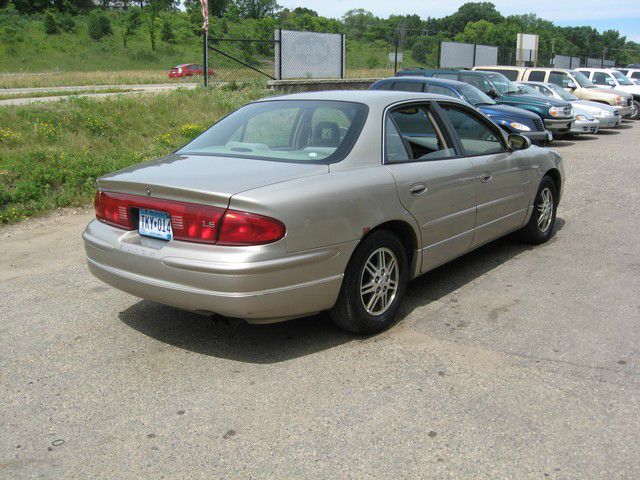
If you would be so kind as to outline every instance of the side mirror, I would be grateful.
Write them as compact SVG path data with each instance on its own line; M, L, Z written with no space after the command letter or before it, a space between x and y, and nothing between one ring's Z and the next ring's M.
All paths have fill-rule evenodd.
M486 91L486 93L489 97L494 98L494 99L499 97L500 96L498 92L494 89L490 89Z
M568 88L573 90L577 88L577 86L575 82L571 81L567 83L566 88Z
M522 135L514 133L510 133L508 137L508 145L511 150L523 150L528 149L531 145L530 139Z

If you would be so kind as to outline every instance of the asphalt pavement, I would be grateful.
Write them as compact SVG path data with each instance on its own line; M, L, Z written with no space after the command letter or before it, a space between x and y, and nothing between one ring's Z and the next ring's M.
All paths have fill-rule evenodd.
M486 246L412 282L399 324L384 334L366 338L353 337L335 328L325 314L275 325L228 324L138 299L101 283L87 272L80 235L92 213L65 211L0 229L0 330L3 334L0 361L0 478L158 478L356 478L637 479L640 475L640 124L626 122L621 129L553 145L563 156L568 177L555 237L545 245L530 248L509 237Z

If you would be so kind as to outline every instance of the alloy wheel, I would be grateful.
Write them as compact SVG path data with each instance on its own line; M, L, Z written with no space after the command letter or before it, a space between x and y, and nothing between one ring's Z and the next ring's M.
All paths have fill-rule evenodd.
M537 207L537 225L539 230L544 233L548 230L553 218L553 195L549 187L545 187L540 194L540 201Z
M399 282L399 272L397 259L393 251L385 247L380 247L372 252L365 263L360 276L360 280L359 289L361 302L367 313L375 316L383 314L392 304L397 294Z

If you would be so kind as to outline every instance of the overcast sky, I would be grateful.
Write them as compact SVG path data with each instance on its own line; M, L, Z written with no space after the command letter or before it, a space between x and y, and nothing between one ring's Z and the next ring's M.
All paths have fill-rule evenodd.
M492 0L498 10L505 15L513 14L534 13L540 17L561 25L590 25L601 31L608 29L617 29L630 40L640 41L640 0L538 0L528 1L506 0ZM380 17L387 17L391 14L417 14L424 18L429 17L441 17L455 12L466 1L454 0L331 0L278 0L279 4L285 7L292 8L299 6L310 8L325 16L339 18L348 10L355 8L365 8Z

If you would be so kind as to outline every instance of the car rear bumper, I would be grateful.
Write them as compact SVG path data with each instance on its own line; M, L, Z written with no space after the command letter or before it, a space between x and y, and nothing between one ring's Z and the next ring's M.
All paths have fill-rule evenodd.
M575 134L594 134L598 132L599 126L599 121L595 119L593 120L585 120L587 121L576 120L571 128L570 133Z
M304 316L331 308L337 299L346 265L357 242L351 242L294 254L287 253L283 241L268 245L248 247L226 247L174 241L167 242L141 237L137 231L125 231L94 220L87 227L83 235L89 269L97 278L114 287L138 297L186 310L245 319L251 323L269 323Z

